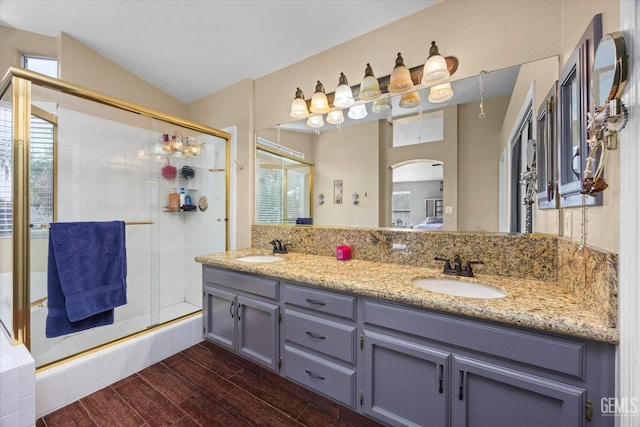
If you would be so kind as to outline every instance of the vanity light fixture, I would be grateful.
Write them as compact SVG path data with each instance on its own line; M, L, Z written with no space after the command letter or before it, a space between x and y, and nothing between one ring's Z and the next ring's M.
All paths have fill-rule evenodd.
M290 115L292 118L299 119L306 118L309 116L309 112L307 106L302 90L298 87L296 91L295 97L291 105L291 110Z
M340 126L345 120L342 110L335 110L328 113L326 121L331 124L333 124L338 125L338 129L340 129Z
M381 96L382 92L381 92L378 79L374 76L373 71L371 65L367 63L364 77L361 84L360 89L359 98L366 101L375 99Z
M348 117L352 119L357 120L365 118L367 116L367 112L365 104L361 104L350 107L348 113Z
M325 201L324 195L321 192L318 196L318 203L319 205L323 205Z
M318 80L316 85L316 89L314 95L312 96L310 108L309 109L311 113L322 114L329 112L329 103L325 91L323 84Z
M450 78L450 73L445 58L440 55L438 47L435 41L432 40L428 58L424 65L423 76L421 82L423 85L432 86L443 82Z
M349 86L346 76L341 71L339 79L339 84L335 91L335 95L333 103L334 106L340 108L345 108L349 107L355 103L352 90Z
M421 103L421 99L418 91L414 91L402 95L399 101L399 107L406 109L410 109L419 106Z
M412 81L409 69L405 66L403 58L400 52L397 55L395 66L391 74L389 83L388 87L388 91L394 93L400 93L405 92L413 88L413 81Z
M451 84L447 82L431 87L429 93L428 100L432 103L441 103L447 101L453 97L454 93L451 87Z

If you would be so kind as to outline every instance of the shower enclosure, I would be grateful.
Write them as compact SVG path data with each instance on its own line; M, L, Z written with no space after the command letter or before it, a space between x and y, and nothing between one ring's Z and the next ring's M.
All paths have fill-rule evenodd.
M228 249L229 133L135 105L56 79L18 68L11 68L0 86L0 323L14 343L25 343L40 368L86 351L201 312L201 270L193 258L198 254ZM126 222L127 284L127 305L116 308L114 324L54 338L46 338L48 226L51 222L107 221L121 220ZM184 196L178 210L169 205L170 194L183 190Z

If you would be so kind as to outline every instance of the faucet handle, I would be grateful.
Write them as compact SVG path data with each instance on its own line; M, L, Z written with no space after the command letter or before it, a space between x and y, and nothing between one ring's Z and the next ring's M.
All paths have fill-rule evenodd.
M444 267L445 270L450 269L451 269L451 265L449 259L444 258L440 257L435 257L434 260L441 261L445 262Z
M484 264L484 261L467 261L466 265L465 270L467 273L472 273L472 265L475 264Z

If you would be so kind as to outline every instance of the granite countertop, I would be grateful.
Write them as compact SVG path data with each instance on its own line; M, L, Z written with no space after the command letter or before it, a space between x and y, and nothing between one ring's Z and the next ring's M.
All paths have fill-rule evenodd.
M198 256L194 260L203 264L272 277L358 295L367 296L445 312L457 314L540 330L615 344L619 341L618 329L607 326L595 313L580 305L571 291L561 287L555 282L514 278L481 274L473 278L458 278L442 274L441 270L409 265L358 260L340 261L332 257L295 253L279 255L284 261L268 263L250 263L236 260L240 257L259 254L265 255L271 252L255 249L246 249ZM422 289L412 284L411 280L418 278L443 278L490 284L506 293L506 297L494 299L480 299L445 295Z

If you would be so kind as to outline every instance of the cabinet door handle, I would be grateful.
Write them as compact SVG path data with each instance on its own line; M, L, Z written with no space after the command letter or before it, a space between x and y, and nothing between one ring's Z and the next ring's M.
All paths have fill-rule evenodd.
M464 398L464 371L462 370L460 370L460 376L459 393L458 398L459 400L463 400Z
M440 394L443 394L443 374L444 368L443 364L439 364L439 386L438 390Z
M327 338L323 336L309 331L306 331L305 333L312 338L317 339L323 340Z
M234 318L233 308L234 306L234 301L232 301L230 305L229 311L232 319L233 318Z
M237 306L236 315L239 322L241 319L241 309L245 308L244 307L244 304L238 304Z
M309 370L305 370L306 373L312 378L316 379L325 380L325 377L320 375L316 374Z
M306 301L307 302L310 304L318 306L324 306L327 304L324 302L315 300L307 298Z

